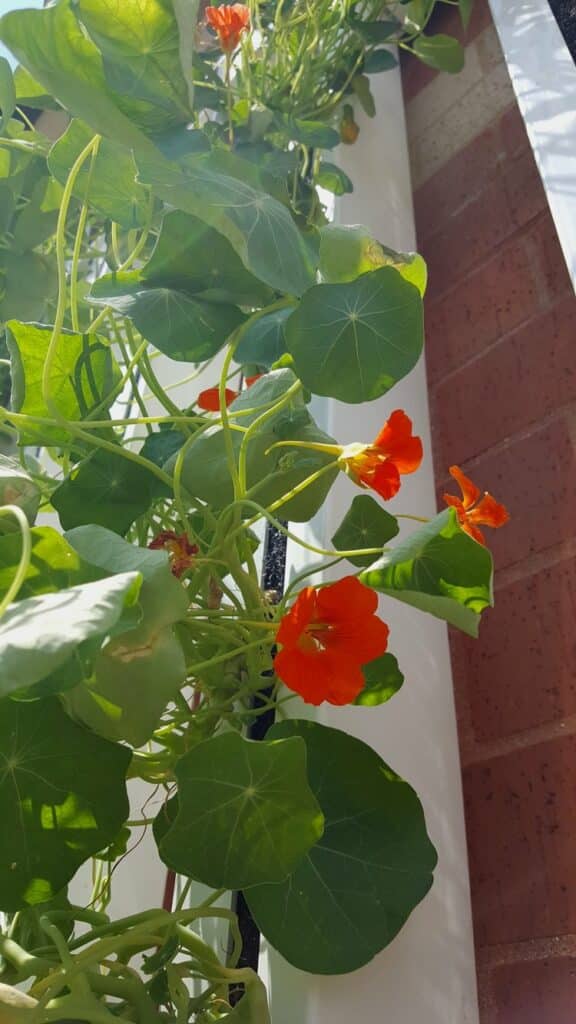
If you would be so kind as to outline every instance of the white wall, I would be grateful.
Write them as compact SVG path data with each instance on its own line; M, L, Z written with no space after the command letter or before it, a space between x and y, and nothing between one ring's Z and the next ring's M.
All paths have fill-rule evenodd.
M392 945L362 970L348 976L315 978L289 967L273 952L269 964L273 1024L348 1024L361 1021L419 1024L476 1024L478 1017L467 865L456 727L446 628L431 617L391 600L382 600L380 612L391 627L390 648L397 656L407 681L398 695L378 709L322 707L318 720L354 734L374 747L386 761L415 787L423 802L429 829L440 856L433 888ZM337 203L336 219L343 223L364 223L384 243L401 250L415 249L410 180L400 79L398 72L389 72L373 79L378 116L372 121L358 117L362 130L356 146L342 147L337 160L354 181L355 192ZM400 494L389 507L391 511L433 515L435 508L425 367L423 363L385 399L363 406L347 406L329 399L316 402L316 414L332 435L342 442L372 440L393 408L406 408L424 442L426 457L421 471L404 479ZM333 489L327 505L307 534L326 546L358 490L344 477ZM290 558L301 566L308 556L291 543Z

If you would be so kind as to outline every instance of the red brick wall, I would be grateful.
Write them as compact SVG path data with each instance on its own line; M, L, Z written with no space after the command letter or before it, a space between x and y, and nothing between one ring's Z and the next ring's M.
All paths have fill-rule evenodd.
M454 633L450 637L459 720L482 1024L576 1024L576 522L576 302L521 117L516 105L485 0L478 0L467 38L468 66L460 81L407 60L403 73L415 189L414 196L419 247L429 264L430 284L427 300L427 349L435 466L439 493L454 488L446 468L455 462L510 508L512 524L488 537L496 562L496 609L486 616L479 642ZM447 8L437 29L449 32L459 28L455 8Z

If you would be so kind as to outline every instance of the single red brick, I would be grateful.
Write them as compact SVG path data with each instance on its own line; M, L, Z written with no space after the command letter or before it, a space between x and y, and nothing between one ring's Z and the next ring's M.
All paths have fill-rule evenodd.
M576 298L571 294L512 333L482 355L431 388L431 412L434 442L441 465L469 460L576 398L576 346L574 332L574 322L576 318Z
M526 748L468 767L464 773L464 790L466 806L473 910L477 945L482 946L513 942L554 935L573 934L576 930L576 887L574 883L574 865L576 861L576 832L573 826L576 813L576 737L567 736Z
M450 636L453 674L462 716L468 707L475 739L479 742L503 737L576 714L576 637L573 629L576 618L576 559L569 559L496 591L495 609L484 614L478 641L455 633Z
M499 530L486 529L486 536L497 567L502 568L521 561L531 554L542 551L574 536L575 530L574 510L576 506L576 462L569 421L565 416L560 416L544 426L536 428L530 434L514 440L506 447L486 454L462 467L474 480L482 490L488 490L509 509L511 521ZM457 493L457 486L437 464L438 491L448 490Z
M526 237L526 247L534 268L541 294L543 304L566 294L573 294L572 282L569 274L553 220L547 208L540 215L532 226Z
M550 960L541 960L503 965L493 969L492 984L496 1006L495 1024L574 1024L576 1004L576 959L566 957Z

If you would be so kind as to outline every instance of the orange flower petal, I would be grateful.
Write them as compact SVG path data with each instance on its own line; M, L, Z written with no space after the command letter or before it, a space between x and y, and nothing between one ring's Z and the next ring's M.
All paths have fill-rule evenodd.
M341 706L353 702L364 686L364 678L361 668L356 662L347 660L330 652L317 652L309 654L298 649L284 649L275 656L274 669L278 677L292 690L297 693L308 703L315 705L325 702Z
M423 446L420 438L412 435L412 422L403 410L395 410L384 425L374 442L374 447L380 449L385 456L394 462L400 474L406 474L416 471L420 466L423 456Z
M321 621L333 621L337 619L352 617L357 618L374 614L378 606L378 598L376 592L371 588L362 583L355 576L347 576L325 587L319 589L316 597L317 619Z
M220 412L219 387L212 387L203 391L198 395L197 402L200 409L211 412ZM238 393L231 389L225 388L225 401L227 407L238 397Z
M464 509L469 509L478 499L481 493L480 489L463 473L458 466L454 465L448 468L450 475L456 480L460 487L462 495Z
M486 541L483 533L478 527L470 523L467 517L464 522L461 523L463 530L479 543L486 546Z
M401 486L400 473L398 468L394 461L390 460L385 460L378 465L373 474L370 485L374 491L386 500L389 500L397 494Z
M307 587L299 593L298 597L290 611L283 616L275 639L284 646L297 646L299 639L306 628L315 617L316 607L316 591L311 587Z
M495 528L499 528L509 521L510 516L505 506L499 503L486 491L475 508L471 510L467 513L468 522L482 525L486 525Z

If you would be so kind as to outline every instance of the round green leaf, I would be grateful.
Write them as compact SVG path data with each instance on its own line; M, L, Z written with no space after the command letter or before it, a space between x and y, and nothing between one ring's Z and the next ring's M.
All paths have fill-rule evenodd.
M343 732L308 721L287 721L274 725L267 735L272 739L302 737L307 745L309 781L325 813L325 828L323 836L288 880L280 885L261 885L245 893L253 916L266 939L295 967L318 974L342 974L360 968L390 943L430 887L437 856L428 836L421 804L413 789L387 766L375 751L359 740Z
M0 711L0 748L3 756L0 771L0 816L2 823L2 842L0 846L0 908L11 913L25 906L47 901L66 885L84 861L110 844L116 837L129 812L125 778L131 755L130 749L100 739L71 721L55 699L25 705L5 699Z
M298 737L284 742L257 742L244 739L237 732L229 732L199 744L179 761L176 768L178 783L178 815L159 845L162 858L180 873L197 879L215 888L240 889L263 882L279 882L287 876L322 834L323 816L308 784L306 772L306 747Z
M452 73L459 73L464 66L464 49L458 40L445 34L439 34L432 36L421 35L412 42L412 49L422 62L436 69Z
M162 492L163 484L146 468L127 459L121 455L99 449L77 467L53 492L51 501L65 530L87 524L94 524L106 527L120 534L124 534L135 520L149 508L152 502Z
M441 618L472 636L477 636L481 612L493 604L492 577L492 558L488 549L474 540L460 528L455 510L451 508L442 512L411 535L396 548L386 553L360 576L362 582L387 595Z
M346 173L335 165L326 161L322 161L316 174L316 184L320 187L336 195L343 195L353 192L353 183Z
M355 17L350 17L349 22L354 29L367 43L372 45L384 42L397 33L400 28L400 24L397 20L387 19L372 21L363 21L359 18Z
M297 118L284 114L276 114L275 122L286 140L299 143L312 148L325 149L331 149L338 145L340 141L339 132L325 123Z
M373 51L366 56L364 63L364 71L368 74L378 73L389 70L397 66L398 61L392 52L386 49L379 49Z
M385 394L414 367L421 353L423 342L423 319L421 298L416 288L405 281L394 268L383 267L344 285L322 284L309 290L286 324L287 347L294 360L295 371L305 386L315 394L329 396L350 403L359 403L375 399Z
M332 543L337 550L346 551L357 549L382 547L399 532L398 520L369 495L359 495L354 498L350 508L332 539ZM361 555L352 557L348 556L348 561L357 566L364 567L374 563L376 555Z
M398 666L397 658L390 653L386 653L361 668L365 679L365 684L363 689L354 701L355 705L370 707L379 705L389 700L403 685L404 677Z
M131 319L141 335L159 350L172 359L196 363L209 359L220 350L233 330L245 320L244 314L235 306L211 303L195 299L183 292L168 288L145 288L136 274L123 275L110 274L100 279L93 285L90 300L101 305L110 306L122 315Z
M241 340L235 351L235 362L242 364L254 364L267 367L271 367L286 351L286 342L284 332L285 323L292 312L292 308L285 308L276 310L261 317L249 326L242 334Z

